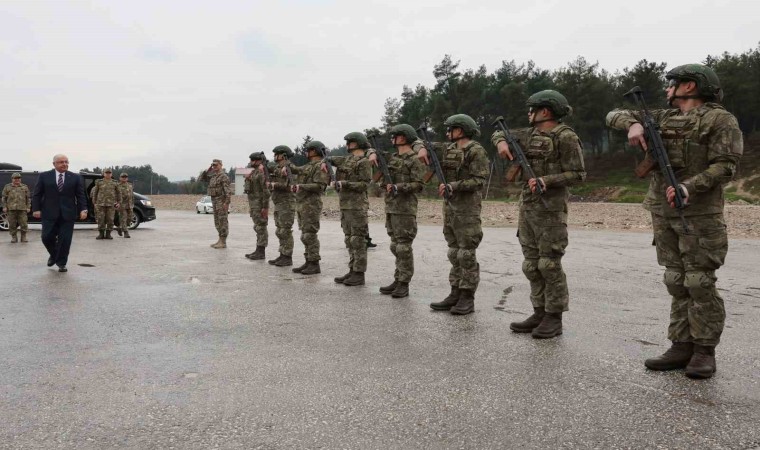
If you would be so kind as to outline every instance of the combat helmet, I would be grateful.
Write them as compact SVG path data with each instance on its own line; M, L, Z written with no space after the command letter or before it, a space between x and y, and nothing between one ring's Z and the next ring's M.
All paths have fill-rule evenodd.
M19 179L21 178L21 174L18 172L14 172L16 173L13 173L11 178L14 179L19 178Z
M308 153L309 150L316 150L319 154L323 154L323 150L327 150L325 146L321 141L313 140L306 145L305 149Z
M265 156L263 152L254 152L249 155L249 159L252 161L260 161L265 159Z
M447 118L443 125L448 128L457 127L462 129L465 135L469 138L473 138L480 135L480 129L476 122L469 115L463 114L456 114Z
M405 137L407 144L411 145L415 141L419 139L417 134L414 128L407 124L398 124L389 129L389 134L393 137L400 135Z
M723 91L721 87L719 78L713 69L705 65L699 64L686 64L671 69L666 75L666 80L684 80L693 81L696 83L699 96L707 100L721 101L723 97ZM679 96L673 98L691 98L686 96Z
M566 97L557 91L553 90L544 90L535 93L529 97L526 103L527 107L545 107L551 110L555 118L559 119L571 114L572 110Z
M278 155L276 154L281 154L288 158L288 159L293 157L294 153L288 146L284 145L277 145L273 150L273 154Z
M347 144L351 142L355 142L358 146L358 148L366 150L370 148L370 144L368 139L363 133L359 132L351 132L344 136L344 140L345 140Z

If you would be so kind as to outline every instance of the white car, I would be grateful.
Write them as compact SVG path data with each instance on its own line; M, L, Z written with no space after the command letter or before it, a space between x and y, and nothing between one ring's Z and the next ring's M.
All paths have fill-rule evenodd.
M213 213L212 201L210 196L203 196L196 204L196 210L197 214L203 213L208 214Z

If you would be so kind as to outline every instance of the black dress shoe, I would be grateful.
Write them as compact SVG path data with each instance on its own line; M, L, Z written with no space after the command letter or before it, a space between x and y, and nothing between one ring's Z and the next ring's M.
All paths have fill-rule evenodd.
M53 256L49 257L47 261L47 265L48 267L52 267L55 263L55 261L53 257L51 257Z
M65 265L63 266L59 266L59 267L58 271L61 272L67 272L67 269Z

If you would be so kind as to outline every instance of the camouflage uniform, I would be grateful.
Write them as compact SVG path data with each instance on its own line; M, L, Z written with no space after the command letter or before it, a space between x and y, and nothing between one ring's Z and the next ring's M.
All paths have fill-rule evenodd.
M259 171L258 167L253 167L250 177L246 177L244 185L244 192L247 194L249 206L249 212L254 225L254 230L257 237L257 247L266 247L268 244L268 217L262 217L262 210L269 208L270 193L265 184L265 176Z
M127 181L123 182L120 181L118 185L121 195L122 201L119 208L120 230L127 233L132 220L134 204L133 189L132 184Z
M341 213L341 224L344 235L344 242L349 253L349 271L364 273L367 267L367 252L366 237L368 233L368 213L369 205L367 189L371 180L372 175L371 162L364 156L350 156L330 157L330 161L336 168L336 180L341 182L339 194L339 202Z
M301 241L304 245L306 262L320 262L320 245L317 234L320 228L320 218L323 204L322 197L325 189L329 182L329 176L321 170L321 160L316 160L299 167L294 168L294 173L298 172L298 183L300 190L295 194L296 200L298 224L301 234Z
M26 234L28 230L28 219L27 214L31 207L31 197L29 187L22 183L16 186L9 182L2 190L2 203L4 208L7 208L7 216L9 227L9 231L13 242L17 242L17 232L20 227L22 237L22 242L26 242Z
M522 144L523 150L537 178L542 178L546 188L543 196L530 191L527 177L523 172L518 225L518 236L524 257L522 269L530 283L531 291L530 298L534 308L539 308L548 313L560 313L568 310L569 296L566 278L561 262L568 242L567 223L569 186L582 182L586 178L581 141L574 131L561 123L546 133L535 128L516 130L514 134ZM491 138L494 146L505 140L502 131L496 131ZM548 207L541 202L542 196Z
M214 223L220 238L226 239L229 230L228 217L228 207L224 206L229 204L231 197L230 181L228 175L222 170L211 173L204 171L200 174L199 180L208 183L207 195L211 196L214 215Z
M683 211L690 233L685 233L677 210L668 205L665 194L667 184L658 168L653 172L644 207L651 212L658 263L665 267L664 282L672 298L668 339L674 342L683 342L712 347L718 344L724 327L725 315L724 303L715 286L717 278L714 272L723 265L728 248L726 228L723 214L724 206L723 186L735 175L737 164L743 152L743 139L736 118L717 103L708 102L683 114L678 108L650 111L658 125L670 162L678 180L688 191L688 205ZM641 122L640 114L636 111L614 110L607 115L607 125L615 129L626 130L634 123Z
M290 166L292 171L293 166L288 160L284 159L279 163L270 168L270 181L272 184L272 189L271 198L274 205L274 217L276 228L276 235L279 241L279 254L291 257L292 255L294 243L292 229L295 218L296 203L295 199L295 195L291 190L291 185L287 177L281 174L281 169L286 165Z
M117 181L112 179L100 179L95 182L95 185L91 192L93 203L96 207L96 216L99 230L105 230L110 233L113 229L114 225L115 207L114 205L118 203L121 207L122 199L122 194Z

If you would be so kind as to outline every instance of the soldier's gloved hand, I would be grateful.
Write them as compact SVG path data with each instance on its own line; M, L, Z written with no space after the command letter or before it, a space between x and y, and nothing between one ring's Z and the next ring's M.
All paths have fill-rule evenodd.
M539 182L541 183L541 187L544 191L546 188L545 183L543 179L541 178L535 179L537 178L532 178L528 180L528 185L531 191L531 192L535 193L537 189L537 183Z
M514 158L509 149L509 147L506 141L502 141L497 144L497 148L499 156L503 159L513 160Z
M671 208L676 208L675 200L676 196L676 191L672 186L668 186L666 190L666 194L667 200ZM689 194L687 190L684 185L680 184L678 186L682 193L683 197L684 205L688 204L688 200Z
M645 138L645 134L643 126L639 123L634 123L629 127L628 134L628 141L630 145L635 147L637 146L641 147L643 151L648 150L647 143Z

